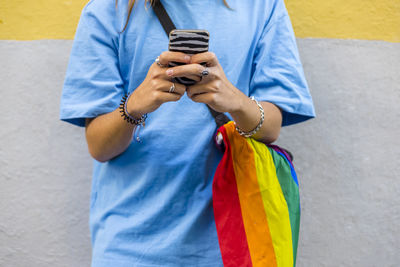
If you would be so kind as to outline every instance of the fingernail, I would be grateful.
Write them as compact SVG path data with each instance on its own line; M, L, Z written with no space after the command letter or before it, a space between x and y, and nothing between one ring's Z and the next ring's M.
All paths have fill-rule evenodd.
M185 61L190 61L191 57L187 55L184 57Z
M173 72L173 70L172 69L168 69L166 72L167 75L172 76Z

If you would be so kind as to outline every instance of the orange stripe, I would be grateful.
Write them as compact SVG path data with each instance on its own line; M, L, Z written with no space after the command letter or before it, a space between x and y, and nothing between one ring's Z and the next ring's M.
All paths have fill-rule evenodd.
M234 124L232 123L225 126L232 147L236 147L232 151L232 156L234 163L234 169L236 178L244 225L251 257L252 261L254 267L277 266L276 259L270 232L262 198L260 192L260 188L258 183L256 170L253 151L245 139L236 132Z

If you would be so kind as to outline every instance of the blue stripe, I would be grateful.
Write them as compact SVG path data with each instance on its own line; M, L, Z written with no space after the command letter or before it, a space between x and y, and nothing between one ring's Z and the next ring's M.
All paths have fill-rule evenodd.
M276 151L279 155L283 156L284 158L289 164L291 170L291 174L293 179L297 185L298 186L299 186L298 181L297 175L292 164L291 164L290 160L287 159L287 158L282 152Z

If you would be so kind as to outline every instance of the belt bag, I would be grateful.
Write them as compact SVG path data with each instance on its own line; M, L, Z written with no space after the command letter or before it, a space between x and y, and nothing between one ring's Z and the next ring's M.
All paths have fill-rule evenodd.
M217 132L215 136L216 144L222 149L224 154L214 176L212 192L214 215L222 259L225 267L275 266L282 267L295 266L298 242L300 218L300 205L298 181L292 162L292 156L288 151L275 145L267 145L252 138L245 138L236 131L234 123L224 114L215 111L208 107L218 126ZM175 27L160 1L156 0L153 8L167 35Z

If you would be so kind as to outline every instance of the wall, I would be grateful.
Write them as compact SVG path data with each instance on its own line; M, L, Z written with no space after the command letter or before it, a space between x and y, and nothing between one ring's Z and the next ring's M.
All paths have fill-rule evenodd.
M295 153L295 162L300 180L302 215L298 263L298 267L341 266L347 267L397 266L400 262L400 199L398 195L400 188L397 176L400 171L400 109L398 104L400 99L400 2L396 0L342 1L286 0L298 39L299 50L315 104L318 117L305 123L283 129L278 142ZM2 1L0 8L0 126L0 267L90 266L90 244L88 228L88 215L91 172L91 160L87 152L83 130L58 121L59 99L76 24L85 1L29 1Z
M312 0L285 0L286 4L292 20L297 37L304 38L308 37L373 40L383 40L393 42L400 42L400 1L396 0L332 0L328 1ZM26 40L47 39L72 39L78 22L81 10L87 1L79 0L65 0L61 1L43 0L31 1L19 0L3 1L0 6L0 39Z

